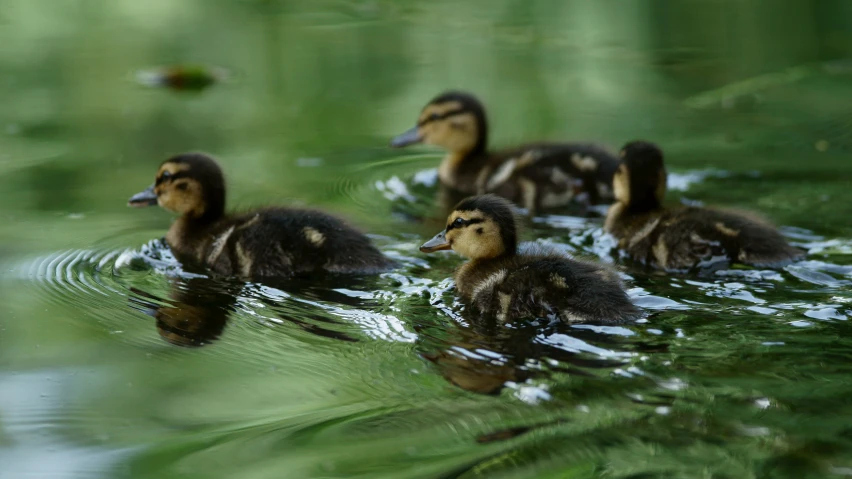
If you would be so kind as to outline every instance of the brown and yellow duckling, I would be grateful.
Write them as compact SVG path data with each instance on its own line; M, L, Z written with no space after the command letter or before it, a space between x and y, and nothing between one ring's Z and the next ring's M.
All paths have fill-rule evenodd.
M464 195L494 193L525 207L531 214L540 209L567 205L580 192L587 193L589 204L612 202L612 177L618 165L618 157L598 145L582 143L532 143L501 151L489 151L488 146L488 124L484 107L478 99L469 93L448 91L432 99L422 110L415 127L393 139L390 146L399 148L419 143L441 147L448 151L438 170L440 182L445 187Z
M637 141L626 144L621 152L622 162L614 177L615 203L610 207L604 228L619 240L619 246L632 258L657 268L668 270L686 270L705 267L724 260L763 267L779 267L801 258L804 252L789 245L777 229L764 220L748 213L696 207L685 207L666 208L663 204L667 180L662 151L652 143Z
M363 274L377 273L392 267L393 263L376 249L366 236L336 217L317 211L273 207L237 214L225 214L226 191L224 177L217 161L203 153L184 153L168 159L159 166L154 185L130 198L128 204L137 207L157 205L180 215L167 232L166 241L179 259L192 261L205 266L217 274L238 276L243 279L278 278L321 272Z
M598 264L574 260L563 254L527 243L519 250L517 238L517 223L511 202L495 195L490 194L463 199L448 218L446 229L420 247L421 251L428 253L451 249L471 260L456 271L455 280L457 290L464 302L485 314L494 315L502 321L534 317L558 318L566 322L590 322L615 323L637 318L640 312L630 301L616 272Z

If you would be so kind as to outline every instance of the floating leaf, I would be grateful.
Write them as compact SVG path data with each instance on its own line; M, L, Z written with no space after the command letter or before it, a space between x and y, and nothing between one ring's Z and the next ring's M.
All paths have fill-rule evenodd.
M138 82L144 85L154 87L163 87L181 91L201 91L217 83L224 81L228 78L228 73L222 68L196 65L175 65L140 71L136 76Z

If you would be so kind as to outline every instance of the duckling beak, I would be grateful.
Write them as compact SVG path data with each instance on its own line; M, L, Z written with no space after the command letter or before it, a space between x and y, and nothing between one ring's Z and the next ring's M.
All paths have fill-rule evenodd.
M447 250L451 249L451 245L446 238L446 231L442 231L436 235L430 240L425 243L420 247L420 251L426 253L431 253L436 251Z
M402 148L411 145L419 143L423 140L422 139L418 131L418 127L416 126L397 136L391 140L390 146L394 148Z
M143 191L132 196L128 201L128 206L139 208L144 207L150 206L157 205L158 201L157 195L154 191L154 185L151 185Z

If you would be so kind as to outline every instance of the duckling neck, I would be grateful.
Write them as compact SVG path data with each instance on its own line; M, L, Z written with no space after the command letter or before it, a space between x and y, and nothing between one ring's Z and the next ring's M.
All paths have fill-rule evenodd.
M662 209L662 205L656 200L648 200L640 202L632 202L625 207L625 213L632 215L638 215L650 213Z
M183 255L190 255L200 261L204 246L204 239L221 218L221 214L217 216L205 214L199 217L195 217L190 215L184 215L178 218L171 226L166 236L166 241L176 254Z
M487 160L487 155L482 154L476 155L469 153L463 153L453 152L444 157L438 171L439 179L442 184L460 192L474 194L476 190L475 186L481 170L486 166Z
M488 155L484 145L479 143L473 149L465 151L456 151L448 153L441 162L438 172L441 183L460 191L474 193L470 186L475 184L478 174L488 161Z

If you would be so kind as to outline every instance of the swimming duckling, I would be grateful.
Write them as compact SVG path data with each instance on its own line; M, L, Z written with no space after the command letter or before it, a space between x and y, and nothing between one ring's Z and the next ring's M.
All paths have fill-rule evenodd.
M637 141L626 144L621 153L623 160L614 177L615 203L611 206L605 221L605 229L619 239L619 247L634 259L661 269L680 270L704 267L722 260L764 267L778 267L801 258L804 253L788 244L781 234L765 220L746 213L695 207L666 208L662 205L666 189L666 174L662 151L652 143Z
M594 263L578 261L554 251L548 251L539 246L527 244L521 251L518 247L516 219L510 202L495 195L490 194L463 199L448 218L446 229L421 246L420 251L427 253L442 250L452 249L471 260L455 272L456 288L464 302L487 314L495 314L500 321L507 321L527 317L557 317L566 322L596 322L615 323L639 317L639 311L629 300L617 273Z
M611 181L619 160L615 155L594 144L574 143L533 143L497 152L488 150L488 124L484 108L478 99L469 93L448 91L432 99L422 110L415 127L393 139L390 146L399 148L418 143L434 145L448 150L438 170L440 183L464 196L475 194L494 193L521 205L532 214L538 209L563 206L571 202L577 192L586 192L590 204L612 201Z
M178 259L194 261L221 275L234 275L246 280L270 277L286 277L317 272L369 274L386 270L394 264L374 247L366 236L337 218L318 211L283 208L265 208L245 213L230 215L225 213L225 182L221 169L214 159L202 153L185 153L167 159L159 168L154 185L130 198L128 205L136 207L157 205L181 215L171 226L165 239Z

